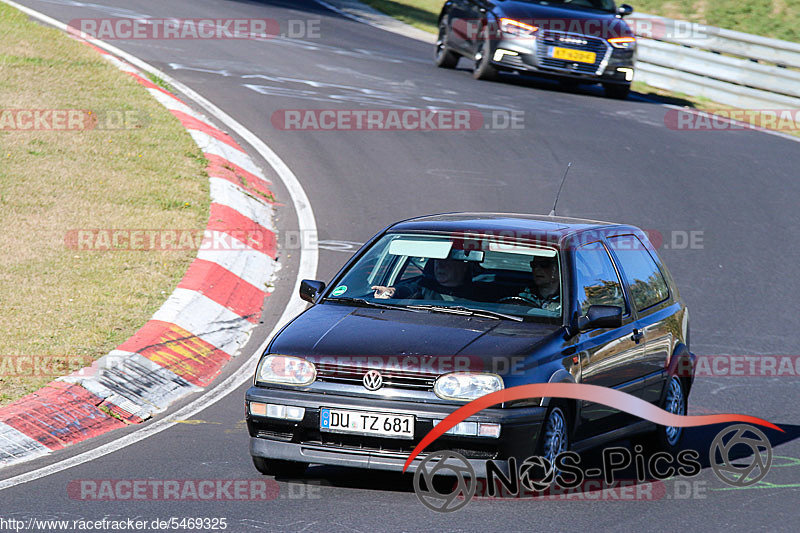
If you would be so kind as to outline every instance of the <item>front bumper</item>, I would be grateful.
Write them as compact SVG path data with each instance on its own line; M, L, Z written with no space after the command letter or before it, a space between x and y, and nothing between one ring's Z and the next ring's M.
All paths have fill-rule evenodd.
M309 463L344 466L383 470L400 471L412 450L433 427L433 421L442 419L454 411L457 406L452 405L340 396L307 392L251 387L246 394L246 417L250 438L250 452L252 456ZM440 450L448 450L460 453L468 459L479 477L485 470L486 460L493 459L500 467L510 457L526 458L534 453L546 407L494 408L484 410L466 420L501 424L500 438L444 435L431 444L408 468L412 473L427 453ZM320 407L338 408L386 413L411 414L415 416L414 439L405 439L352 435L320 431ZM248 404L253 401L306 408L304 418L296 422L251 415Z
M498 69L531 73L557 79L571 79L588 83L609 83L628 84L632 81L635 58L635 49L617 49L608 45L606 54L598 54L597 63L591 66L579 63L562 62L560 66L545 64L546 56L536 39L523 40L519 39L501 39L493 43L491 63Z

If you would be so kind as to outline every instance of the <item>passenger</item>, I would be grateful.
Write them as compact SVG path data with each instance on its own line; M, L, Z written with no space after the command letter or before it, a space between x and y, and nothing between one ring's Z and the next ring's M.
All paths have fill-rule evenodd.
M431 264L425 267L422 280L416 288L400 287L371 286L375 292L374 298L387 299L391 298L454 301L461 299L474 299L475 293L471 275L469 262L451 259L431 259Z

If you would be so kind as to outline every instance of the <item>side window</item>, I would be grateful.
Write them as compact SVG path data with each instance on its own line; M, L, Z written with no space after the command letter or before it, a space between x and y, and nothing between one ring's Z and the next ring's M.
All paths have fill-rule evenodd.
M624 235L607 239L619 260L620 266L630 290L634 306L640 311L666 300L669 296L668 286L658 266L642 242L635 235Z
M584 316L588 311L589 306L597 304L618 306L622 308L624 314L627 310L623 290L620 281L607 250L601 242L594 242L579 247L576 251L576 271L577 297L581 312Z

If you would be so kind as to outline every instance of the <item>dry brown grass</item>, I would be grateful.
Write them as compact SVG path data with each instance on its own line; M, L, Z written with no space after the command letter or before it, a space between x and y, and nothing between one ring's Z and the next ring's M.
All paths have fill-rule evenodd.
M0 357L11 355L60 355L100 357L115 347L142 326L176 286L194 256L195 252L117 251L77 251L66 246L64 239L69 230L88 228L204 228L209 205L205 158L178 121L148 94L133 78L117 69L95 51L55 30L35 24L13 9L0 4L0 109L56 109L131 110L149 119L143 127L132 129L73 131L0 131L0 352ZM0 406L48 382L53 376L25 377L0 376Z

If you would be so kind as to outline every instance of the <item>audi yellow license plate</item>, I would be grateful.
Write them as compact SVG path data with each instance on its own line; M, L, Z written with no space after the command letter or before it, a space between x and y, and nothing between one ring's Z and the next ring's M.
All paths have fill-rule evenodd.
M320 413L320 430L323 431L395 438L414 439L414 415L403 415L325 408L321 408Z
M578 50L558 47L550 47L550 57L568 61L579 62L593 64L596 60L596 53L592 52Z

